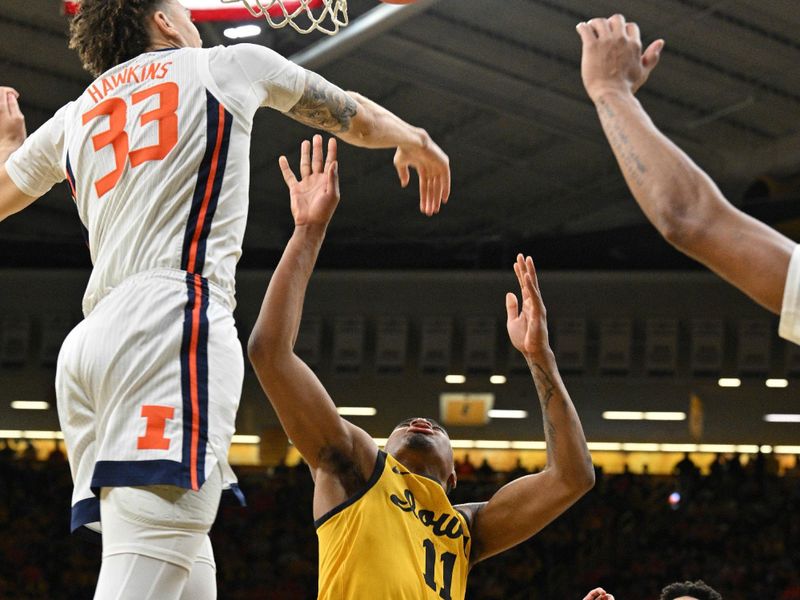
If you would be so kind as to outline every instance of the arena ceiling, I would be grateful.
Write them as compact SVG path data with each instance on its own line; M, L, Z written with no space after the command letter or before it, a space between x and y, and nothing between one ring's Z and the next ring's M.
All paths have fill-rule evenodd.
M800 14L793 0L505 0L441 0L379 34L330 51L319 48L324 36L301 36L288 29L267 32L249 41L265 44L290 57L314 52L318 71L341 86L364 93L416 125L424 126L450 155L453 171L453 200L440 215L430 220L417 212L415 191L399 189L388 151L342 150L343 204L337 214L322 261L326 266L350 268L499 268L519 249L531 252L548 268L681 268L691 265L662 243L640 215L623 182L579 80L580 45L573 26L583 19L620 12L640 23L645 39L664 37L668 43L660 66L639 96L659 126L713 174L730 197L753 214L792 233L800 213L800 83ZM3 0L0 4L0 83L18 88L31 132L65 103L79 95L90 80L66 42L67 25L58 0ZM262 111L256 118L253 140L251 212L243 266L272 267L290 231L290 215L276 160L281 153L293 153L307 130L278 114ZM73 205L63 184L22 214L0 225L0 266L81 266L89 264ZM222 24L200 24L207 45L223 43ZM376 1L351 0L352 29Z

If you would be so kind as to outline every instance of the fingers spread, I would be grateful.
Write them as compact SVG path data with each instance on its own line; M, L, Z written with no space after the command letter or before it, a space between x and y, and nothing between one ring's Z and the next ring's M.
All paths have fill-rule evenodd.
M290 188L297 184L297 180L292 170L286 157L282 155L279 159L279 165L285 182Z

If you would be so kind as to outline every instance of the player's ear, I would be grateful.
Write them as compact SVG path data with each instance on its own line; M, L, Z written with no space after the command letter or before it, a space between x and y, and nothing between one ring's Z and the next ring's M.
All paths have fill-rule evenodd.
M178 31L175 27L166 5L155 11L151 17L154 28L154 33L166 38L171 39L179 35Z

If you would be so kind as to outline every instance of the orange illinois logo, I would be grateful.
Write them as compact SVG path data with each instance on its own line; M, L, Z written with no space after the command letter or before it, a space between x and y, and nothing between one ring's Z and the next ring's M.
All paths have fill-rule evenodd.
M170 439L165 437L165 429L167 420L173 419L174 413L174 407L151 405L143 405L141 411L141 417L147 419L147 424L145 434L138 438L138 443L137 448L140 450L168 450L170 446Z

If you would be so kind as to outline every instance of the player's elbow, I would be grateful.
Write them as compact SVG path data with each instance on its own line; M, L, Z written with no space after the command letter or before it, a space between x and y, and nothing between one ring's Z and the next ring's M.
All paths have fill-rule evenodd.
M594 467L591 460L587 459L579 464L573 465L572 468L562 470L559 474L559 478L563 487L565 495L573 501L578 499L590 491L595 486L595 474Z
M347 94L356 102L356 112L350 121L348 129L343 133L348 142L357 145L362 145L370 142L376 135L378 128L374 112L362 96L356 92L348 91Z
M247 351L248 357L251 363L255 368L268 371L272 368L276 368L277 363L280 356L280 350L281 345L268 334L254 329L249 338L247 346Z
M664 239L673 246L685 253L691 254L703 241L705 235L719 217L720 208L725 204L720 201L720 194L714 189L710 189L708 183L698 178L680 185L670 186L656 192L665 200L657 204L661 207L652 221Z

